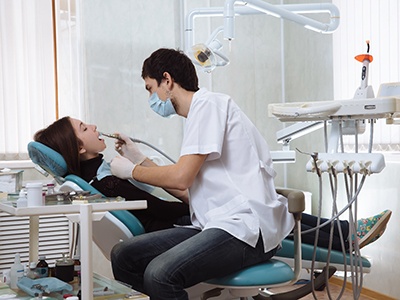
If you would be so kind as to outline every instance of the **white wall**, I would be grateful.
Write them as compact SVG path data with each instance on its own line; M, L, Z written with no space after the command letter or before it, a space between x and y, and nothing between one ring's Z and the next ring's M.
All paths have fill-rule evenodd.
M163 0L149 1L82 1L82 17L83 23L86 73L85 82L85 92L88 103L87 114L87 122L97 124L100 131L111 132L119 131L148 142L165 151L175 158L179 156L179 145L181 136L182 120L179 118L165 119L153 113L147 104L148 93L144 88L144 83L141 77L141 69L143 60L159 47L166 47L175 48L180 42L175 22L179 19L178 1L169 1L167 5ZM110 159L114 154L112 140L108 152Z

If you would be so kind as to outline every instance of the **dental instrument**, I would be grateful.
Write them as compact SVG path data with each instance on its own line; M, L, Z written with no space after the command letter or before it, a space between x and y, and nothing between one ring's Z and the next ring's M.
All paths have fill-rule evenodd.
M119 139L120 139L119 135L115 134L111 134L102 132L99 132L101 136L105 136L110 138Z
M379 153L318 153L318 156L316 160L310 159L306 166L306 170L309 172L314 172L318 169L322 172L329 172L333 169L338 173L356 173L370 175L374 173L380 173L385 167L385 163L383 154Z
M131 141L136 143L140 143L145 145L151 148L161 154L171 162L174 163L176 163L176 161L169 156L164 152L151 144L139 139L133 138L130 137ZM115 139L119 139L120 141L120 136L117 134L112 134L100 132L99 131L100 135Z
M373 56L369 54L370 46L370 41L368 40L366 41L367 45L367 53L365 54L360 54L355 57L355 59L363 64L361 74L361 82L360 86L356 91L354 97L355 98L374 98L374 93L372 87L373 86L368 85L369 63L373 62Z

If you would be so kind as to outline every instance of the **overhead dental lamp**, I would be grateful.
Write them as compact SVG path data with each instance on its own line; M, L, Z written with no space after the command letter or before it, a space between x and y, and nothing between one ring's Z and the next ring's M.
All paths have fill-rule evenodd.
M222 48L222 43L215 37L218 33L224 31L222 26L215 30L208 40L205 44L197 44L192 46L188 52L189 56L194 63L202 67L204 71L208 73L215 69L215 67L220 66L224 66L229 64L229 59L220 51Z
M221 51L222 45L215 37L219 32L223 32L224 38L229 41L234 39L234 24L235 16L246 15L265 14L291 21L303 26L308 29L322 33L331 33L335 31L339 25L340 18L338 9L334 4L328 3L293 4L277 5L273 5L261 0L225 0L224 7L209 7L197 8L189 12L185 20L185 36L184 51L192 60L196 64L202 67L204 71L210 72L218 66L224 66L229 63L229 59ZM197 17L216 17L214 16L223 17L224 21L224 25L216 29L206 43L202 44L194 44L194 19ZM321 22L305 16L302 14L315 14L318 13L329 13L330 19L328 23Z

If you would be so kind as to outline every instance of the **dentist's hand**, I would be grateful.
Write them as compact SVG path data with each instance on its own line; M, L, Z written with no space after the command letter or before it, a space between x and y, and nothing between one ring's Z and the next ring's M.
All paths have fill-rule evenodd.
M133 171L136 166L136 164L132 163L129 159L119 156L117 156L113 159L112 159L110 164L111 168L111 172L113 175L122 179L133 179L132 174Z
M146 158L146 156L142 153L134 142L126 135L122 134L118 134L120 138L120 139L116 140L115 143L115 148L118 153L122 156L127 158L132 162L135 164L141 164Z

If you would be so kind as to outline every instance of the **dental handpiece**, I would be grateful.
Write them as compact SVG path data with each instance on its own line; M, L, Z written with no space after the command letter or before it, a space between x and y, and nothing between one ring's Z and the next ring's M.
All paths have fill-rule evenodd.
M130 136L131 141L135 142L136 143L141 143L153 149L175 164L177 162L174 160L165 153L151 144L141 140L132 138ZM110 138L119 139L119 140L121 139L119 135L117 134L111 134L100 132L99 131L100 135L105 136Z
M99 135L105 136L110 138L119 139L120 139L119 135L115 134L111 134L102 132L98 132L101 134Z

